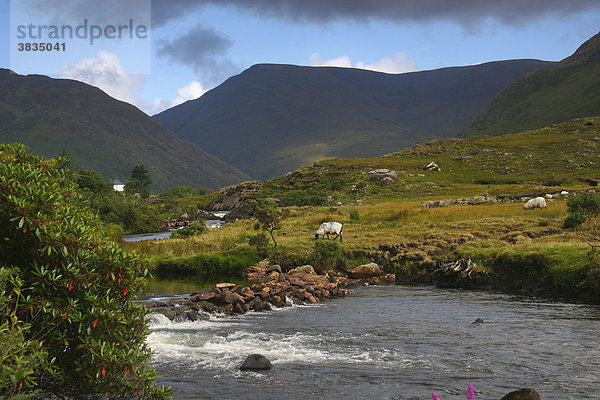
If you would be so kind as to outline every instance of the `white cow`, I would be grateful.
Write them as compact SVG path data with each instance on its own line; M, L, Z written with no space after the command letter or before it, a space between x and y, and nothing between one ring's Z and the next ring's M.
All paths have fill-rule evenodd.
M327 223L322 223L318 229L315 234L315 239L319 239L319 236L324 237L326 234L329 240L329 234L333 234L337 235L332 239L334 240L339 237L340 239L340 244L342 241L343 224L336 222L325 222Z
M542 208L546 208L546 201L544 197L537 197L532 199L531 199L525 204L523 208L526 209Z

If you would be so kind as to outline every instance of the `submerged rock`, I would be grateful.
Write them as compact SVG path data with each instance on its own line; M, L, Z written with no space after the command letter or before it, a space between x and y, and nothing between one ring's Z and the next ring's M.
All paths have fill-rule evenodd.
M540 400L540 396L536 390L531 388L524 388L519 390L511 392L500 399L502 400Z
M272 364L265 356L258 354L250 354L245 360L239 369L243 371L248 370L268 370L272 368Z

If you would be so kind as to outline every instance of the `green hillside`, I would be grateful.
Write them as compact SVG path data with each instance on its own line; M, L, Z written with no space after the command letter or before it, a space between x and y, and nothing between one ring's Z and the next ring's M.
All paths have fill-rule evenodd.
M180 139L166 128L130 104L113 99L99 89L77 81L51 78L38 75L21 76L3 68L0 72L0 141L5 143L18 142L28 145L34 153L45 156L59 155L64 147L77 166L97 171L107 180L117 178L124 182L129 178L131 169L136 165L143 164L150 172L154 191L163 191L175 185L203 186L210 188L218 188L247 180L247 175L197 147Z
M478 195L485 195L516 198L535 195L593 188L600 182L600 117L575 120L537 130L507 135L500 137L476 136L465 139L446 139L434 141L395 153L375 158L327 159L277 178L252 184L260 188L259 195L287 200L295 206L293 199L299 198L306 204L331 204L391 197L407 199L450 199ZM396 171L398 177L394 182L387 184L369 178L369 171L383 168ZM441 171L427 171L422 168L433 160Z
M256 233L253 219L241 219L189 239L172 239L150 244L141 242L127 244L128 249L147 256L157 273L207 273L206 254L213 260L227 259L229 263L214 261L207 265L222 265L223 270L232 271L232 265L241 270L265 255L286 270L308 263L321 270L333 268L345 272L354 266L374 261L387 273L394 273L396 282L429 284L434 283L447 287L475 288L600 303L600 273L598 253L575 232L563 227L570 199L584 191L597 191L600 178L600 118L584 118L541 129L498 137L476 136L465 139L442 139L377 158L323 160L280 177L263 182L246 182L194 200L193 205L211 202L207 205L241 204L240 200L259 197L275 199L280 205L281 228L275 232L278 245L258 254L249 241ZM327 220L343 223L343 243L314 239L315 229ZM550 195L545 209L524 210L525 197ZM369 172L375 169L395 170L397 178L391 182L370 179ZM461 260L474 262L472 272L443 269L444 264L452 265ZM424 165L435 161L441 170L423 170ZM231 214L241 218L240 208Z
M521 75L545 67L550 63L534 60L513 60L476 65L394 75L356 69L325 67L304 67L288 65L256 65L233 77L201 97L160 113L154 117L182 138L198 145L257 179L272 178L324 158L339 157L369 157L381 155L435 139L453 136L486 107L497 93Z
M586 42L571 56L558 63L521 77L497 96L491 105L463 130L459 136L463 137L480 134L491 135L499 135L531 129L535 129L576 118L600 114L600 34L597 34Z

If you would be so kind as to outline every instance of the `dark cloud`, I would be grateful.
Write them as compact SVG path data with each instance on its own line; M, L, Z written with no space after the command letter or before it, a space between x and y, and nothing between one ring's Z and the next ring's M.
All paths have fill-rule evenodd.
M443 0L171 0L153 0L153 21L159 25L164 23L170 19L178 17L195 8L209 4L220 6L232 6L261 15L302 22L326 22L348 18L363 20L376 19L420 22L438 20L446 20L455 22L467 27L472 27L490 18L506 25L521 25L530 21L550 14L565 15L589 9L600 9L600 2L596 0Z
M18 7L27 10L29 15L34 16L42 16L49 19L54 22L63 24L68 23L77 23L84 19L91 20L98 24L112 24L121 23L125 20L132 19L146 23L150 23L151 9L151 0L104 0L101 2L92 2L85 0L73 0L69 1L61 0L28 0L19 3Z
M197 26L186 34L171 41L159 43L157 53L160 56L165 56L176 62L184 64L193 67L195 71L202 76L203 82L216 83L238 70L234 64L225 56L229 48L232 46L233 42L222 36L213 29Z

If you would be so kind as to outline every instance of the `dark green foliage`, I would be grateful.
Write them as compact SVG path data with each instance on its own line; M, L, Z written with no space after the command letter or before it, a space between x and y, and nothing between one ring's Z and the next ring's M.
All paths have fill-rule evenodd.
M196 189L190 186L185 186L176 186L170 189L166 192L160 194L159 197L164 198L169 198L171 199L188 197L199 196L209 193L210 191L201 186Z
M95 171L77 168L74 172L75 179L79 188L83 190L87 190L94 194L99 195L106 195L112 191L112 184L103 181L102 177Z
M125 186L125 192L131 195L132 194L139 193L142 198L147 198L149 195L149 188L152 183L149 173L146 168L142 165L136 165L131 172L131 178L127 182Z
M360 220L360 215L357 209L352 209L349 214L349 217L351 221L355 221L355 222Z
M286 192L282 195L280 199L285 206L304 206L308 204L309 196L305 190L291 190Z
M151 232L160 231L164 223L164 219L157 213L155 208L149 205L145 200L127 197L117 192L112 191L104 196L94 196L88 199L89 205L99 216L102 221L107 224L116 224L121 226L126 233Z
M589 192L585 192L571 198L567 202L567 216L563 223L563 227L567 229L575 229L578 235L589 244L592 248L600 246L600 195Z
M248 240L249 245L254 247L256 248L258 253L262 255L266 255L267 253L268 245L269 241L265 233L258 233L258 234L250 236Z
M39 375L36 371L44 371L50 375L54 373L54 367L49 361L47 354L40 341L26 340L24 336L29 334L30 325L18 319L18 314L24 305L19 304L20 294L23 288L23 282L19 277L19 270L15 268L11 269L1 267L0 272L0 395L4 398L15 399L19 398L24 399L32 398L38 393L35 389Z
M0 145L0 264L14 270L14 276L23 283L20 290L13 289L18 285L13 284L4 301L14 306L25 344L33 350L40 344L45 355L31 377L46 396L77 398L92 397L164 398L167 390L152 386L155 373L149 366L150 350L145 342L148 331L145 319L147 309L133 303L137 291L142 287L147 270L137 257L124 251L102 234L98 220L88 209L69 171L62 169L56 160L46 160L30 155L23 145ZM3 321L10 320L10 310L6 307L2 312ZM24 391L34 389L26 380L22 380ZM1 343L0 348L4 348L11 343Z
M274 247L278 247L273 232L281 228L280 220L280 216L277 205L274 201L267 199L261 198L257 200L249 199L247 202L249 209L249 216L257 220L256 229L263 229L269 232L274 244Z
M309 263L314 267L317 272L322 273L329 269L340 270L345 270L347 259L340 243L334 241L324 240L317 240L311 253L309 256Z
M196 235L199 235L206 231L207 227L203 222L195 222L178 230L171 235L171 238L189 238Z

